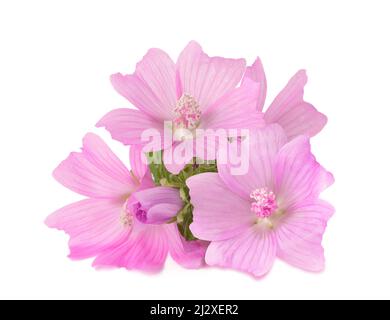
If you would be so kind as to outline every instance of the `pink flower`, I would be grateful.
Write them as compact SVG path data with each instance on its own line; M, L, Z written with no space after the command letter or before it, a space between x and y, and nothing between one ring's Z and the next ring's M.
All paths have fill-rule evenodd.
M309 137L299 136L286 144L287 137L279 125L273 124L250 135L249 169L246 175L230 175L231 165L218 164L218 173L206 173L190 177L187 181L190 191L191 201L194 206L193 221L190 229L197 238L211 241L206 253L206 264L232 268L248 272L258 277L263 275L269 271L276 256L297 267L311 271L321 271L324 266L324 256L321 241L328 220L334 211L328 203L319 199L320 192L333 183L333 176L317 163L310 150Z
M178 189L170 187L157 186L157 187L150 188L139 191L134 194L132 201L128 202L128 207L132 206L135 213L139 220L146 224L163 224L168 222L179 212L183 205Z
M306 135L311 137L320 132L327 122L327 117L323 114L319 112L310 104L303 100L304 87L307 81L307 77L304 70L299 70L290 80L283 90L279 93L265 112L263 117L268 124L277 123L282 126L286 133L289 140L299 135ZM257 110L262 111L266 97L267 85L264 70L261 62L258 57L251 67L247 67L242 83L245 84L247 80L255 81L260 84L260 90L258 91Z
M147 271L156 271L162 269L168 252L176 261L186 267L198 267L202 265L204 248L197 243L187 245L181 236L175 223L159 225L145 224L141 215L135 204L134 193L154 186L147 168L141 160L141 154L137 147L131 148L130 157L132 171L130 171L98 136L90 133L84 137L82 153L73 153L56 168L53 174L58 181L68 188L89 198L66 206L50 215L46 220L46 224L51 227L63 230L70 235L70 257L76 259L95 257L93 265L97 267L109 266L122 267L129 269L139 269ZM180 210L179 196L178 192L160 190L158 201L163 204L171 204L171 210Z
M169 187L159 187L161 186L142 190L134 193L133 198L128 202L127 206L132 208L134 215L142 222L146 225L159 225L163 228L167 229L168 243L169 251L174 260L183 266L189 268L198 268L204 265L205 252L209 242L199 240L187 241L179 234L176 223L169 223L177 214L183 205L178 189Z
M245 71L245 59L231 59L207 56L196 42L192 41L186 47L180 55L176 65L166 53L159 49L150 49L136 67L135 73L130 75L115 74L110 78L115 89L140 110L125 109L117 109L108 113L97 123L97 127L105 127L111 134L113 138L127 145L142 144L141 135L148 129L154 129L156 137L160 137L159 142L160 148L166 149L164 162L172 173L178 173L192 157L191 153L181 164L167 159L171 158L179 144L164 141L164 121L171 121L173 134L183 140L180 147L184 148L183 144L195 145L193 140L196 129L249 129L263 126L262 114L256 110L256 101L259 88L259 84L250 80L246 81L246 85L236 88ZM182 135L183 128L192 135ZM202 157L204 152L200 151L196 156Z

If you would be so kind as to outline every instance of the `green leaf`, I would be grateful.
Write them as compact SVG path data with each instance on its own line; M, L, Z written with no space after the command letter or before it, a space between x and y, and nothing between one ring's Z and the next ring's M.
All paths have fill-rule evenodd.
M179 213L177 217L178 228L182 236L188 241L198 240L197 239L192 233L190 229L190 225L193 221L193 217L192 212L193 208L191 204L188 203Z

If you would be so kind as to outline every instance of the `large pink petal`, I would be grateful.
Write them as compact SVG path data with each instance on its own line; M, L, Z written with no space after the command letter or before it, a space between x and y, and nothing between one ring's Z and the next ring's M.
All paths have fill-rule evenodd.
M138 186L137 191L137 192L142 190L147 189L154 187L155 187L155 182L154 184L153 178L149 169L145 172L145 173L142 179L141 180L141 184ZM132 199L134 193L133 193L131 197Z
M117 140L126 145L141 144L149 143L149 141L142 141L142 134L144 133L146 138L153 139L156 143L155 149L160 150L162 145L163 133L163 122L158 121L140 111L123 108L113 110L106 114L96 125L98 127L105 127L110 133L113 139Z
M129 155L131 170L138 180L142 180L142 179L145 175L148 169L147 159L145 155L142 150L144 146L140 145L133 145L130 147L130 151Z
M250 273L255 276L258 277L265 275L271 268L275 258L277 245L274 234L265 229L261 229L257 226L253 226L235 237L223 241L211 242L206 252L206 263L209 265L230 268Z
M307 81L307 77L304 70L300 70L294 75L283 90L279 93L265 113L265 120L269 123L277 123L281 125L290 139L302 134L304 135L313 136L319 132L325 126L327 119L325 115L319 112L310 104L303 100L304 87Z
M194 205L193 216L193 222L190 226L191 231L197 238L211 241L228 239L239 234L244 230L252 225L255 221L255 217L250 210L250 202L244 200L232 192L227 188L219 177L217 173L204 173L190 177L186 182L190 190L191 203Z
M151 272L155 272L161 270L165 262L168 251L168 243L166 234L163 226L142 225L144 226L138 230L135 228L131 233L127 241L124 242L119 246L115 248L107 250L98 255L93 264L96 268L109 267L123 267L127 269L136 269Z
M159 49L154 48L149 50L143 58L137 65L135 74L148 85L151 90L161 103L161 107L164 112L164 119L170 119L174 116L173 109L177 102L176 87L175 83L176 79L175 64L165 52ZM150 115L155 116L154 112Z
M309 138L304 136L300 136L287 143L279 152L274 166L275 178L275 193L282 203L279 204L285 208L308 199L317 199L320 193L326 188L334 182L332 174L326 171L316 160L311 152Z
M176 224L172 223L165 226L165 228L168 238L169 251L171 256L176 262L184 267L193 269L202 267L205 263L204 259L206 250L209 243L201 240L187 241L181 236Z
M191 41L182 52L178 59L177 66L179 93L186 93L192 95L198 102L203 110L236 86L241 79L245 69L245 59L229 59L218 57L210 57L205 54L198 43Z
M205 129L251 129L264 127L264 122L262 113L256 109L257 103L257 96L259 89L259 85L252 81L248 80L246 84L229 92L210 106L202 116L200 128Z
M310 104L305 102L301 102L301 103L291 107L285 112L279 114L278 119L273 119L271 120L268 118L267 122L272 123L274 122L280 124L284 129L289 139L290 140L297 136L302 134L307 135L311 137L317 134L324 127L327 122L327 117L323 114L319 112ZM266 119L268 117L265 115Z
M233 174L236 166L230 161L231 157L229 153L231 149L231 145L221 146L218 157L218 171L219 175L228 188L245 199L249 199L249 195L254 189L266 187L273 190L273 167L276 155L286 141L286 137L281 127L275 124L256 131L251 131L249 138L249 149L241 155L242 163L248 163L247 170L241 174ZM221 158L223 154L228 154L227 161L222 162Z
M198 134L194 140L192 141L194 150L193 154L196 159L197 163L199 163L200 159L207 160L215 160L217 155L218 147L220 143L227 143L229 131L225 130L221 130L217 131L211 130L205 130L202 134Z
M324 258L323 249L321 245L322 239L328 220L333 213L334 208L324 201L316 200L318 201L308 203L292 208L281 219L278 223L275 229L275 233L278 245L278 249L277 253L278 257L293 265L308 271L321 271L324 267Z
M252 66L247 67L242 81L242 85L246 85L246 83L250 80L257 82L260 86L257 97L257 104L256 106L259 111L262 111L266 97L267 89L267 85L265 73L263 67L263 66L259 57L257 57L255 61L252 65Z
M81 153L71 153L53 172L54 177L62 184L68 188L78 193L95 198L120 198L131 193L137 187L139 182L131 176L128 170L118 158L100 138L94 134L87 134L83 141L83 149Z
M282 91L277 95L271 104L266 112L267 114L267 120L274 120L278 118L281 112L285 112L287 108L303 102L304 87L307 82L307 76L305 70L299 70L289 81Z
M177 162L167 163L165 166L168 171L173 174L179 174L180 172L185 166L188 162L186 161L182 161L184 162Z
M187 139L182 141L173 143L170 147L164 149L163 156L163 161L165 166L167 170L173 174L178 174L185 166L187 164L192 161L192 160L195 155L194 150L194 143L193 139Z
M123 75L118 73L111 76L111 82L116 91L126 98L136 107L144 113L153 119L157 120L161 122L165 120L172 119L172 110L171 112L169 106L165 106L159 98L155 96L153 92L145 82L135 75Z
M104 249L112 249L121 243L128 237L130 229L123 226L120 222L120 217L123 204L116 201L101 199L86 199L66 206L50 215L45 222L49 227L63 230L70 235L69 245L71 258L85 258L96 255Z

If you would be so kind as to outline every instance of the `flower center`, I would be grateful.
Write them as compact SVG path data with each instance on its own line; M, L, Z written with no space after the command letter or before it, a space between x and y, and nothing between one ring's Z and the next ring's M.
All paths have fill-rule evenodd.
M139 202L138 202L133 205L133 208L135 215L139 221L144 222L142 223L146 222L147 216L147 212L144 210Z
M178 100L174 110L176 116L173 122L175 128L182 128L191 130L195 129L199 124L201 113L199 105L195 99L191 95L187 94L183 94L179 100Z
M272 191L265 187L263 188L253 190L250 194L250 198L255 199L251 204L251 210L260 218L267 218L271 216L276 210L278 208L275 195Z

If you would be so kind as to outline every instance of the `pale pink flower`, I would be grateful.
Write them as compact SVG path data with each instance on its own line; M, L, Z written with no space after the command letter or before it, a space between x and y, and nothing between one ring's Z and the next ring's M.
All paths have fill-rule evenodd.
M169 251L174 260L183 266L189 268L198 268L202 266L204 262L204 257L208 242L200 240L195 240L187 241L180 235L178 238L177 224L176 226L175 217L183 206L183 203L177 188L157 186L152 188L143 189L134 193L132 199L128 201L127 206L140 221L147 225L159 225L163 228L167 229Z
M141 159L141 153L135 146L130 149L130 160L132 171L130 171L97 135L90 133L84 137L82 151L78 153L73 153L56 168L53 174L58 181L68 188L88 198L66 206L50 215L46 220L46 224L51 227L63 230L70 235L70 258L81 259L96 256L93 265L97 267L124 267L128 269L139 269L147 271L156 271L161 269L169 252L176 261L186 267L198 267L202 265L204 248L197 243L187 245L179 232L176 224L151 225L143 223L141 215L133 205L137 201L133 196L135 192L154 187L149 171ZM160 204L170 204L173 210L180 210L181 206L178 190L160 190L158 200Z
M276 256L293 265L309 271L321 271L324 266L324 256L321 244L322 236L329 218L333 212L333 207L319 198L320 193L333 182L333 176L317 163L310 150L309 137L299 136L286 144L287 138L281 126L274 124L250 134L251 141L249 151L249 169L246 175L231 175L230 164L218 164L218 173L206 173L190 177L187 181L190 191L191 201L194 206L193 219L190 229L197 238L211 241L206 253L206 264L232 268L248 272L256 276L262 276L270 270Z
M194 146L193 140L196 129L249 129L262 126L263 121L261 112L256 111L256 101L259 88L259 84L250 80L246 81L246 85L236 88L244 74L246 65L244 59L230 59L219 57L209 57L196 42L192 41L185 48L180 55L176 65L166 53L159 49L150 49L136 67L134 74L127 75L117 74L112 75L111 80L115 89L132 103L138 110L124 108L114 110L105 115L97 124L98 127L105 127L111 134L113 138L127 145L141 144L141 134L148 129L155 129L156 137L161 137L161 148L165 149L164 156L170 157L179 143L167 145L167 141L163 142L163 135L164 121L172 121L173 135L184 138L181 144L190 144ZM192 156L181 163L170 163L173 161L164 161L171 172L178 173ZM190 131L193 135L183 137L180 132L184 129Z
M319 112L309 103L303 101L304 87L307 82L307 78L305 70L299 70L289 81L285 87L276 97L264 113L264 119L268 124L277 123L282 126L286 133L289 140L299 135L306 135L311 137L320 132L327 122L327 117L323 114ZM260 90L258 91L257 108L260 112L263 110L267 89L267 83L263 67L259 58L257 58L251 67L247 67L242 83L245 84L248 80L257 82L260 86Z

